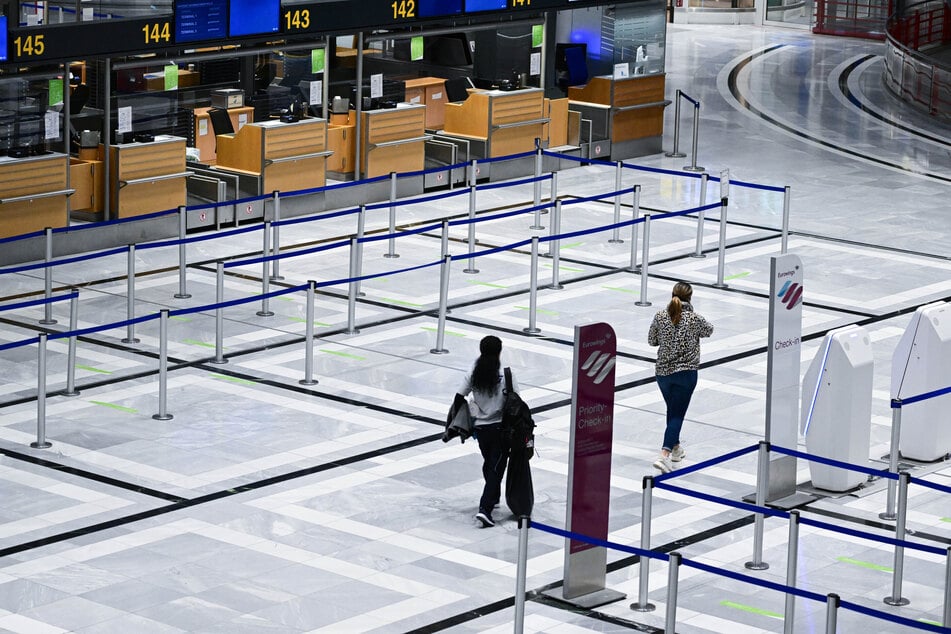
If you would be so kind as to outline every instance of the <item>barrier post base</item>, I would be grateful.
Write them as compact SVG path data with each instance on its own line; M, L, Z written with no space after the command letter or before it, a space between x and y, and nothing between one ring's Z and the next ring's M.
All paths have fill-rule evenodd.
M630 605L630 609L634 611L641 612L648 612L653 611L657 608L655 605L649 602L642 604L638 602L635 602Z
M177 293L172 296L177 299L185 299L190 298L193 296L191 294L187 293ZM274 279L276 278L271 278Z
M691 256L689 257L696 258L705 258L707 257L705 253L694 253L689 255Z
M684 166L683 169L684 171L693 172L702 172L706 171L706 168L701 166Z
M903 597L893 598L895 597L888 596L883 599L883 602L888 605L893 606L899 607L909 605L910 602L909 599Z
M479 269L473 268L467 268L463 270L463 273L468 274L477 274L480 272Z
M173 415L169 414L162 415L160 414L154 414L153 416L152 414L152 419L162 421L170 420L173 419Z
M765 562L761 562L757 563L758 562L749 561L744 564L745 568L752 570L765 570L769 568L769 564Z
M140 339L138 338L124 338L120 340L122 343L131 344L135 344L140 343Z
M666 154L665 152L665 157L672 158L685 158L686 154L682 152L667 152Z
M309 386L310 385L317 385L318 381L313 379L309 380L302 379L297 382L301 385Z
M634 303L636 306L640 306L645 307L650 306L653 304L649 301L638 301Z
M430 353L435 354L447 354L449 353L448 349L442 348L434 348L430 350Z
M30 447L39 449L43 449L51 447L51 443L47 441L41 442L37 442L35 441L30 443Z
M537 334L541 332L541 329L540 329L536 327L532 328L531 327L527 327L522 329L524 333L529 334Z

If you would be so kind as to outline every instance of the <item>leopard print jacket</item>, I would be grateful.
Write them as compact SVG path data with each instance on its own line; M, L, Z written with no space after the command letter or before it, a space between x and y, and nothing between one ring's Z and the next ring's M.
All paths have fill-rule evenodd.
M648 335L648 345L659 346L656 364L656 375L664 376L686 370L696 370L699 366L700 347L699 338L708 337L713 333L713 326L704 318L693 310L692 306L685 302L679 325L674 326L665 308L656 313L650 327Z

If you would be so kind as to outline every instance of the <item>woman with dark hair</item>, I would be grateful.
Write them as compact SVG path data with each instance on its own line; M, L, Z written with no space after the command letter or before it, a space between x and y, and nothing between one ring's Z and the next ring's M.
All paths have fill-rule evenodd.
M472 370L466 377L458 393L462 397L472 396L469 402L470 415L474 423L475 433L483 459L482 470L485 482L476 518L484 528L496 525L492 517L493 508L499 504L501 493L501 485L508 457L508 453L502 441L501 430L502 410L504 402L504 376L500 359L502 343L498 337L490 335L483 338L480 343L480 355L475 362ZM513 389L517 390L517 384L513 375Z
M680 433L690 400L698 379L700 347L699 339L712 335L713 326L693 310L691 302L693 289L689 283L679 282L673 287L671 300L666 309L656 313L649 329L648 338L649 345L658 347L656 366L657 383L667 406L666 425L661 454L652 465L663 473L669 473L673 468L672 463L681 461L686 455L680 443Z

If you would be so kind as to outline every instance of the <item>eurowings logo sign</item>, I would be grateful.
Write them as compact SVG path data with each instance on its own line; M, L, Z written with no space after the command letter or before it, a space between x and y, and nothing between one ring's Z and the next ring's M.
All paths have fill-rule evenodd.
M787 279L777 294L785 306L787 310L791 310L800 304L802 300L803 286L800 284Z

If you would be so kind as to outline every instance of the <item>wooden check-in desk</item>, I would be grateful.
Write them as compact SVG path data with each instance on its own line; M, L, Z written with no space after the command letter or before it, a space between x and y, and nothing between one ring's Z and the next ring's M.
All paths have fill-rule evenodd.
M327 148L327 120L320 118L309 118L287 124L278 120L249 123L235 133L217 136L217 160L216 169L238 172L257 176L259 185L256 195L268 194L274 191L288 192L321 187L326 184L326 159L331 153Z
M434 77L422 77L405 81L405 102L412 104L426 105L425 125L426 129L433 130L441 129L444 125L446 97L445 90L445 79Z
M207 112L212 108L195 108L194 113L194 130L195 146L199 151L199 160L204 163L215 163L217 158L216 147L216 135ZM238 131L247 124L252 122L254 117L254 108L249 106L227 109L234 130Z
M535 138L542 139L548 138L543 127L550 121L545 114L544 90L537 88L530 88L513 91L500 91L496 90L472 92L464 102L446 104L444 134L480 141L484 146L484 152L473 151L482 158L492 158L535 150Z
M361 140L361 173L363 178L371 178L395 172L410 172L424 170L425 160L425 142L428 138L425 129L425 119L426 107L421 105L401 104L396 108L362 111Z
M188 174L185 168L185 138L159 134L152 142L134 142L110 146L110 209L113 218L124 218L177 208L186 204L186 178Z
M610 151L605 153L613 160L660 152L663 134L664 109L670 102L665 99L665 74L655 74L616 79L610 76L593 77L588 84L582 87L568 87L569 109L581 112L582 119L591 120L592 142L602 139L610 142Z
M48 227L57 228L68 225L67 206L67 196L72 192L66 188L67 158L65 154L51 153L45 155L20 158L0 157L0 237L9 237L42 230Z

